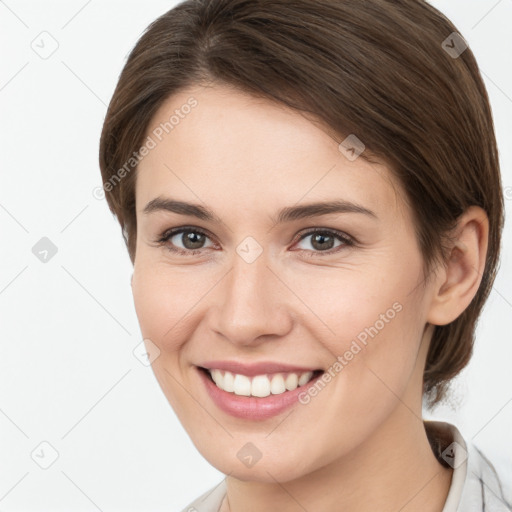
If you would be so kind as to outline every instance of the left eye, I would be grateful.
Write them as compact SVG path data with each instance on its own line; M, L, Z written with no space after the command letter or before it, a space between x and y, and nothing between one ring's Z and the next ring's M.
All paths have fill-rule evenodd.
M310 242L308 243L309 247L302 247L299 249L308 251L312 250L315 252L337 252L331 249L337 249L340 247L353 245L353 241L348 236L329 230L316 230L303 234L300 239L299 243L303 242L310 237ZM335 245L336 241L340 241L338 245Z

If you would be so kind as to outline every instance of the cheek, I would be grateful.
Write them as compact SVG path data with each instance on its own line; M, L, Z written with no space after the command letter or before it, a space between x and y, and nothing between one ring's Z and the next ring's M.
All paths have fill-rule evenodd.
M420 322L414 319L419 305L402 297L399 303L382 300L381 306L373 304L371 309L357 308L354 304L345 312L338 310L337 337L327 344L328 351L338 357L329 366L327 372L333 375L330 381L308 390L308 397L303 397L306 416L317 418L314 434L305 433L303 446L308 446L309 457L319 465L346 453L372 435L379 427L406 398L415 368L421 334ZM287 420L291 430L300 428L301 418ZM319 451L319 439L329 440L321 443L324 447ZM286 446L287 440L282 438L282 443ZM382 313L387 322L379 317ZM405 408L406 414L411 413Z
M162 302L163 289L150 273L136 266L133 274L132 287L132 293L136 312L141 331L144 338L148 338L155 342L160 339L165 327L163 320L162 311L159 306Z
M318 338L331 355L330 370L335 376L327 386L332 386L338 405L337 415L349 414L369 418L389 409L396 401L396 396L403 396L415 367L423 329L424 311L421 287L411 294L422 270L420 258L416 262L412 261L400 274L381 267L372 272L366 267L364 273L353 269L338 274L332 282L313 280L307 282L308 302L314 306L314 310L329 329L324 336Z
M378 401L383 405L388 401L394 402L396 397L403 396L415 367L421 338L419 326L409 320L416 315L412 305L395 302L396 309L392 307L384 310L376 317L369 317L362 323L355 321L343 339L337 353L341 356L338 360L342 366L343 393L347 393L347 401L341 400L340 403L350 403L349 397L359 397L356 406L366 409L365 404L371 405Z
M417 293L411 293L420 271L411 263L411 268L400 273L384 268L361 268L335 269L324 276L318 274L288 276L288 280L294 284L294 290L300 297L304 297L310 311L302 316L302 322L307 322L311 328L316 325L314 336L330 349L331 353L339 355L350 349L355 341L362 349L384 344L397 347L403 343L403 339L410 339L422 320L422 304Z
M180 362L188 337L186 330L190 330L190 317L186 315L197 301L195 297L197 290L193 293L190 289L185 292L181 291L185 283L189 282L189 277L169 272L165 275L158 270L158 266L151 263L143 264L140 257L134 268L132 287L132 291L135 308L141 332L144 339L148 339L157 346L160 352L158 357L152 362L151 367L158 382L173 409L184 425L190 425L195 414L194 404L190 404L190 397L184 388L190 387L186 382L186 374Z
M208 284L194 275L193 279L189 271L160 271L158 265L137 263L134 269L132 285L133 300L141 331L144 337L152 340L164 352L172 352L178 350L183 340L187 339L186 331L190 323L191 314L193 316L194 306L198 303L208 290Z

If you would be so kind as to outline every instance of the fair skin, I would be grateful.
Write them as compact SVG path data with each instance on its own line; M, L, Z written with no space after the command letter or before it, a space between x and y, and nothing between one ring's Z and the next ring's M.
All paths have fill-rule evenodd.
M287 108L218 85L211 87L195 87L172 96L161 106L148 128L148 134L193 96L199 104L139 163L136 186L137 241L132 286L136 310L143 337L158 347L160 354L151 364L160 386L200 453L227 476L227 495L221 511L241 512L319 510L327 512L412 511L441 512L449 489L452 472L437 461L429 445L422 420L422 376L433 326L449 323L462 313L477 291L484 266L488 230L487 217L481 209L472 206L461 218L450 258L425 280L422 257L415 235L412 214L393 175L385 165L358 158L352 161L339 151L338 144L320 125ZM197 366L210 359L248 362L275 361L326 371L363 331L375 323L395 303L402 307L308 404L297 403L276 416L258 421L233 416L220 409L207 393ZM275 223L273 219L281 208L337 200L351 201L374 213L339 212ZM165 210L144 213L145 206L157 197L198 204L212 211L219 219L206 220ZM181 226L196 227L207 233L203 246L194 253L181 233L160 244L155 242L165 230ZM250 264L237 253L237 246L250 235L264 251ZM236 455L249 442L262 454L260 460L249 468ZM324 250L307 230L324 227L324 236L334 236L333 243ZM336 237L334 229L356 240L352 247ZM168 250L172 245L187 253L182 255Z

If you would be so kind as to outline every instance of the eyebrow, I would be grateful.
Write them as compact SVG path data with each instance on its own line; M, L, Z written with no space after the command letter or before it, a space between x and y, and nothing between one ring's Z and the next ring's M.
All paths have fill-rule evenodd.
M276 216L271 217L272 223L277 224L334 213L357 213L376 218L378 217L374 212L358 204L344 200L332 200L334 201L310 203L298 206L283 207ZM157 197L147 203L143 210L144 215L160 211L166 211L184 215L192 216L205 221L210 221L222 223L221 219L211 210L201 205L176 200L169 198Z

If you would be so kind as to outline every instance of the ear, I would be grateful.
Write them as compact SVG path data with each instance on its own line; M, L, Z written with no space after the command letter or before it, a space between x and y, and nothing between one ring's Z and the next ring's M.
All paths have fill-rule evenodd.
M428 322L435 325L445 325L453 321L462 314L478 291L485 265L488 243L489 222L486 212L480 207L472 206L461 216L454 231L449 257L436 276L432 300L427 318Z

